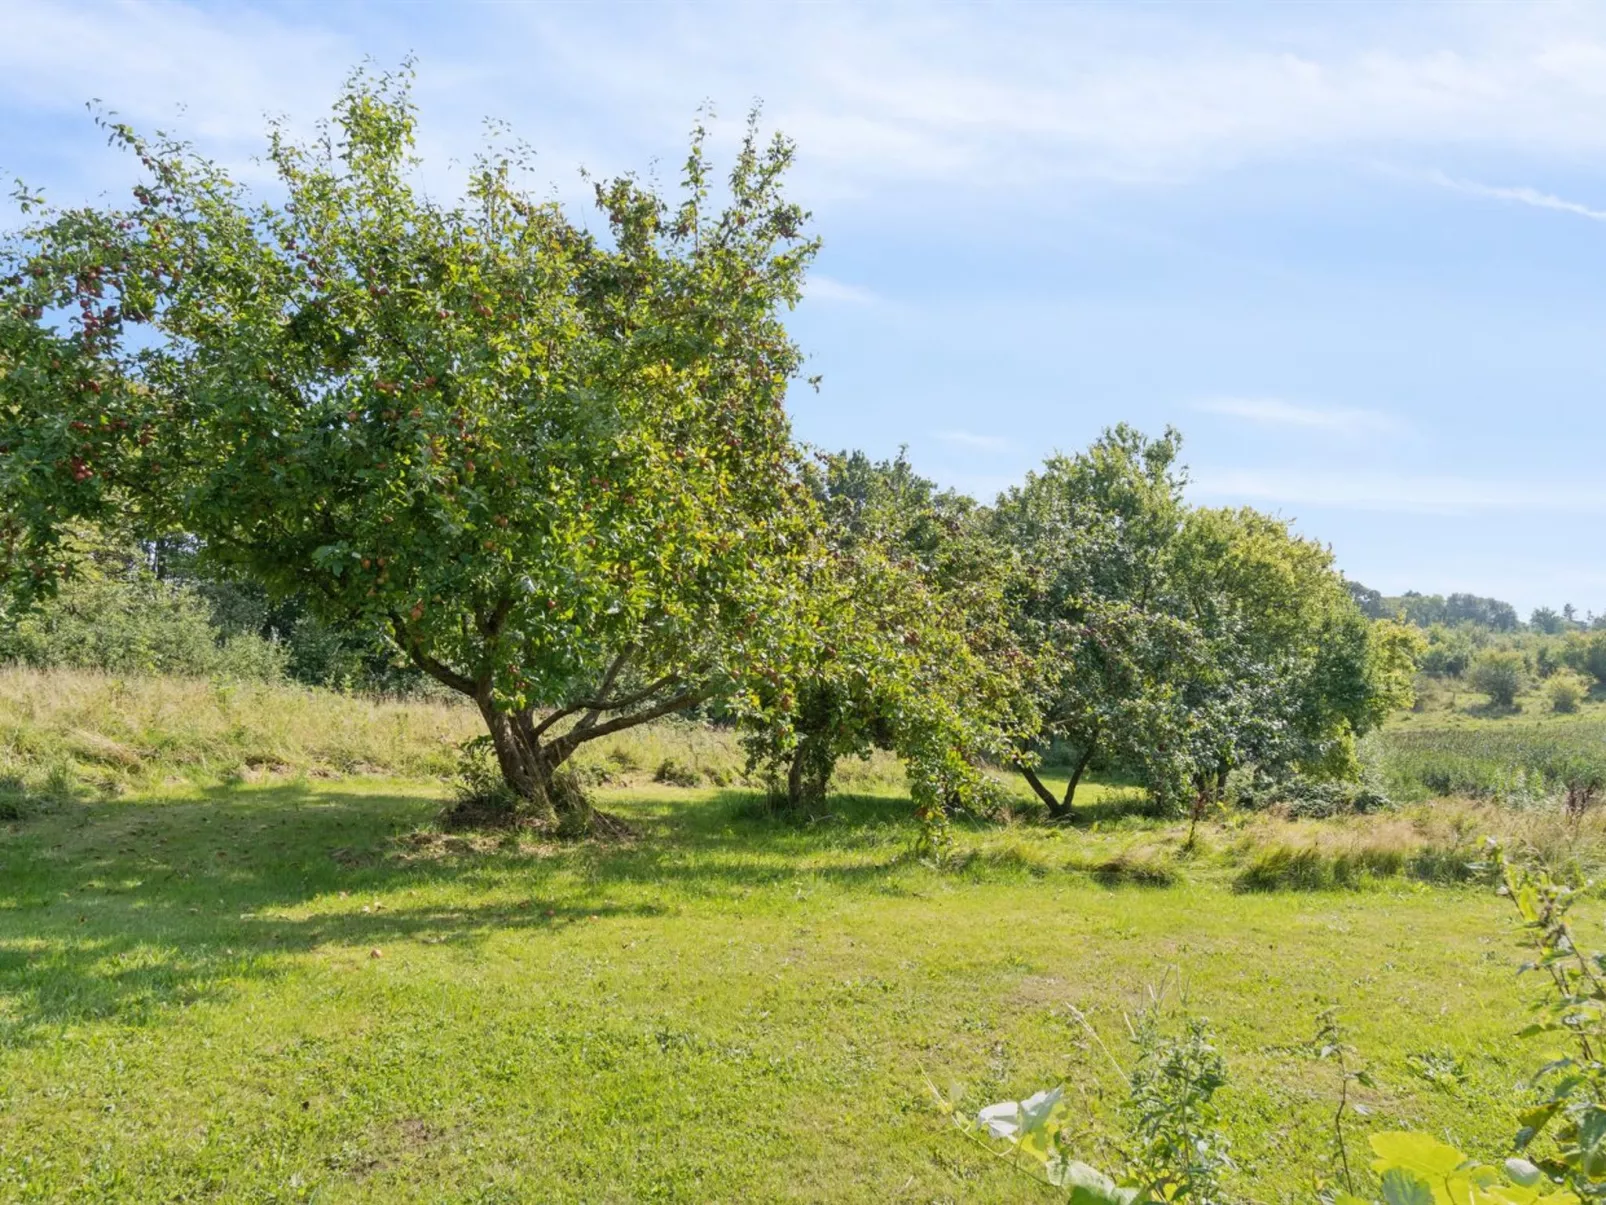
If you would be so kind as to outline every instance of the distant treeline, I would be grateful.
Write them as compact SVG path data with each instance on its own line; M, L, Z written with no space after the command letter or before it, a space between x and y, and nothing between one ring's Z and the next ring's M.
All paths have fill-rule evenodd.
M1469 624L1496 632L1516 632L1526 627L1547 634L1594 629L1606 629L1606 615L1582 614L1570 603L1558 610L1547 607L1533 609L1525 626L1514 605L1498 599L1467 593L1453 593L1447 596L1410 591L1398 596L1388 596L1352 580L1347 583L1350 593L1365 614L1374 619L1395 619L1424 628L1439 625Z

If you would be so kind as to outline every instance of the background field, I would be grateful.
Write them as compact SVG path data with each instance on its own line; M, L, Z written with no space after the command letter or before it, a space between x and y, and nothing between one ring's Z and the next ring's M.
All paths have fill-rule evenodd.
M1502 904L1469 867L1487 830L1595 866L1601 831L1593 815L1569 825L1542 799L1521 809L1490 797L1317 822L1263 814L1207 824L1198 850L1184 853L1185 826L1145 818L1135 790L1089 789L1076 826L1056 830L1016 821L961 826L957 865L940 870L915 859L907 806L881 763L809 825L776 822L747 788L653 784L654 759L673 757L728 775L734 754L721 734L671 725L615 749L600 799L640 827L634 843L561 845L437 831L449 742L473 729L449 706L365 702L317 692L230 694L192 683L124 682L116 708L93 705L107 679L0 674L0 737L14 819L0 827L0 1200L1021 1200L1028 1186L953 1133L935 1110L928 1080L976 1107L1071 1077L1095 1119L1120 1093L1070 1011L1084 1009L1120 1055L1123 1018L1157 984L1216 1024L1233 1076L1223 1098L1245 1199L1308 1202L1310 1173L1328 1170L1335 1077L1310 1046L1318 1009L1335 1001L1378 1085L1363 1094L1371 1127L1417 1126L1480 1153L1503 1150L1521 1098L1515 1084L1541 1053L1512 1041L1530 995ZM1455 756L1475 762L1509 746L1449 729ZM1394 757L1417 756L1421 717L1386 732ZM1564 731L1587 747L1589 717Z

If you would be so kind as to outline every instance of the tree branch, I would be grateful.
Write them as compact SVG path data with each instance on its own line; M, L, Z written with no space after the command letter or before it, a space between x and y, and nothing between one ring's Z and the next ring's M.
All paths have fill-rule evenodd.
M605 698L619 675L635 651L635 645L627 645L616 658L606 672L603 680L596 693L599 698ZM586 730L594 726L606 708L591 702L589 711L577 724L577 730Z
M409 637L399 616L391 615L393 636L399 646L409 657L418 668L454 690L472 697L476 695L476 683L470 678L453 670L421 650L415 641Z
M706 689L682 692L643 711L610 719L585 730L573 730L549 744L555 764L565 759L582 743L634 727L669 714L695 706L710 696Z
M534 724L531 729L531 737L537 739L563 719L586 709L586 703L580 702L554 711L549 714L538 724Z
M1059 801L1053 793L1049 791L1038 777L1033 769L1022 762L1017 761L1016 768L1023 776L1043 803L1047 806L1051 815L1058 815L1061 806Z
M575 706L599 712L621 711L640 704L649 698L674 684L677 680L676 675L667 675L650 685L632 693L615 699L592 699L578 701Z

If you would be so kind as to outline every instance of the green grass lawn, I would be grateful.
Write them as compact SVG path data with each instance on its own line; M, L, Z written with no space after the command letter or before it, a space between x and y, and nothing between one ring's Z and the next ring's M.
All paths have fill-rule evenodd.
M1244 1200L1309 1202L1311 1173L1329 1170L1334 1071L1308 1050L1318 1008L1335 1000L1378 1084L1362 1094L1372 1128L1423 1127L1470 1150L1496 1154L1514 1127L1515 1083L1539 1053L1511 1040L1533 986L1512 976L1517 956L1502 905L1487 889L1395 883L1347 893L1244 894L1207 858L1169 887L1110 886L1070 868L1137 840L1176 843L1175 831L1123 824L1059 831L1025 828L962 831L963 866L939 871L913 859L906 804L889 798L838 802L834 821L789 828L757 815L747 796L664 788L603 796L643 832L630 846L553 846L434 833L439 787L350 778L69 804L0 829L0 1200L125 1201L1012 1201L1037 1199L1031 1185L960 1138L935 1110L926 1077L973 1108L1071 1078L1095 1118L1120 1094L1068 1007L1086 1010L1120 1053L1121 1012L1140 1006L1148 986L1179 978L1188 1009L1214 1020L1233 1074L1223 1098ZM1414 1075L1410 1056L1443 1054L1464 1066L1459 1088L1438 1089ZM1090 790L1090 809L1120 796Z

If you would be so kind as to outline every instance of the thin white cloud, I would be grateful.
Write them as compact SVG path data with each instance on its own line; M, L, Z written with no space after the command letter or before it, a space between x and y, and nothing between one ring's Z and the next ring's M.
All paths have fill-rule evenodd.
M306 20L286 20L243 6L212 12L174 0L145 3L58 5L36 0L8 0L3 9L7 36L0 40L0 98L29 109L83 112L85 103L95 98L144 127L158 123L211 143L247 141L260 151L267 113L315 116L326 110L342 77L357 63L364 51L324 25Z
M1233 26L1129 7L1000 5L940 8L769 5L720 9L720 38L708 38L703 21L663 18L650 37L621 41L610 27L577 28L559 10L530 6L513 10L542 40L559 39L564 69L609 81L597 94L634 112L695 88L737 103L756 92L768 101L767 115L798 138L814 186L859 194L893 183L919 187L935 180L988 189L1081 178L1167 180L1274 156L1307 156L1331 151L1445 145L1573 154L1606 149L1606 90L1599 85L1606 56L1606 10L1584 6L1515 9L1402 6L1354 21L1308 7Z
M805 286L805 295L808 299L831 303L854 305L872 305L881 301L880 297L869 289L817 274L808 277Z
M5 37L0 39L0 100L18 113L73 112L92 94L144 122L170 120L177 102L189 103L183 129L206 141L258 145L263 111L321 112L344 70L366 51L386 59L422 45L420 93L426 125L462 154L485 113L505 118L544 153L543 173L562 180L577 159L605 172L680 153L694 110L710 96L724 106L715 133L729 139L749 98L764 97L767 120L799 139L798 191L812 199L883 196L888 188L1042 189L1057 198L1066 179L1167 181L1265 159L1442 147L1577 157L1606 150L1606 7L1391 6L1354 21L1347 10L1287 9L1236 25L1129 6L632 6L625 37L616 14L600 6L495 6L475 10L484 34L471 41L441 32L444 8L219 8L162 0L141 4L4 0ZM1507 199L1594 216L1591 207L1516 188Z
M1277 398L1212 398L1194 403L1195 410L1237 418L1266 425L1300 427L1345 434L1384 433L1399 430L1400 422L1392 416L1366 409L1320 407L1296 404Z
M1389 475L1344 472L1240 469L1197 472L1192 479L1189 492L1199 499L1260 504L1283 504L1351 510L1460 516L1483 514L1569 513L1575 515L1606 515L1606 487L1586 484L1487 480L1450 476L1397 474Z
M980 434L960 429L951 429L932 432L935 438L949 444L994 453L1006 452L1013 448L1013 442L1004 436Z
M1544 209L1576 215L1595 221L1606 221L1606 210L1597 209L1525 186L1493 186L1453 177L1441 172L1432 172L1427 178L1442 187L1472 195L1513 202Z

